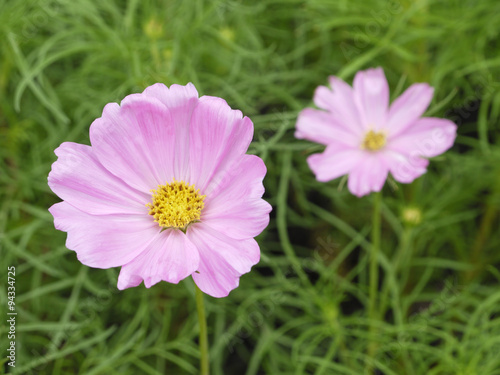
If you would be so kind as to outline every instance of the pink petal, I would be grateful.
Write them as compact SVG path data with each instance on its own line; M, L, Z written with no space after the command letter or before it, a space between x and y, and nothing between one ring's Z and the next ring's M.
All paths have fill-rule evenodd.
M359 110L354 100L354 93L352 88L342 80L334 76L329 76L330 89L321 85L316 89L314 97L314 103L320 108L327 109L336 120L336 123L343 128L352 132L357 135L363 130Z
M251 267L259 262L260 258L260 250L256 241L252 238L244 240L235 240L204 225L195 224L188 227L187 235L191 241L195 244L199 251L200 255L200 262L197 272L193 273L193 278L199 288L205 293L218 298L227 296L231 290L235 289L239 284L239 279L241 275L250 271Z
M387 146L390 149L403 154L415 153L421 156L428 157L433 157L442 154L452 146L456 137L456 131L457 127L451 120L436 118L420 118L402 133L395 137L391 137Z
M381 153L376 153L364 152L363 160L354 167L349 174L348 185L349 191L353 194L359 197L363 196L372 192L377 192L381 190L388 176L389 167L386 162L385 159Z
M363 154L360 150L334 142L329 145L323 153L319 154L314 154L308 157L307 161L317 180L321 182L326 182L347 174L355 166L362 160Z
M333 112L335 110L334 107L335 96L331 89L325 86L318 86L315 91L313 99L315 105L320 108L329 111Z
M300 112L297 120L295 137L299 139L305 139L322 144L327 145L333 142L341 142L348 145L354 145L359 142L359 138L352 130L348 130L338 123L343 120L330 113L310 108L307 108Z
M119 266L125 264L139 255L153 238L159 234L159 228L157 224L146 216L140 215L90 215L79 210L64 201L52 206L49 210L53 216L56 229L67 232L66 247L75 251L80 262L88 266L98 268L107 268Z
M219 180L212 180L207 188L207 195L201 218L202 222L214 229L236 239L244 239L254 237L261 233L269 223L269 213L273 208L261 198L264 192L262 181L266 173L265 163L259 157L252 155L245 155Z
M58 196L72 205L85 212L98 215L105 214L136 213L148 213L145 205L150 199L149 194L144 194L132 188L104 168L97 159L91 147L75 143L66 142L54 151L59 159L53 163L48 179L49 186Z
M403 183L411 183L417 178L424 174L429 163L429 160L421 158L418 152L414 151L407 154L403 154L395 151L387 150L385 156L391 173L396 181Z
M425 83L418 83L412 85L400 96L393 102L390 108L386 127L392 137L394 137L398 135L414 123L418 119L421 117L428 107L432 99L434 90L432 87Z
M199 267L200 257L198 251L192 242L188 239L184 233L176 229L167 229L160 233L149 245L142 253L121 268L118 280L118 289L122 290L131 287L138 286L144 279L144 285L148 288L163 280L168 282L177 284L181 280L193 273Z
M126 97L122 102L121 107L114 103L107 105L104 109L102 117L95 120L90 129L90 137L93 148L100 162L111 172L135 188L144 192L148 192L159 185L172 180L175 175L174 167L179 158L184 158L184 152L176 153L176 132L169 110L157 99L140 94L133 94Z
M382 68L376 68L358 72L355 77L353 82L354 94L354 98L360 109L363 124L365 128L379 129L385 125L387 117L387 113L389 106L389 87Z
M205 203L215 202L217 203L228 200L253 199L261 198L265 190L262 182L266 174L267 169L262 159L257 156L245 154L235 160L233 164L219 178L211 180L206 188L207 197Z
M191 121L189 155L190 175L187 179L197 187L203 194L211 179L217 179L224 174L239 157L245 154L252 139L253 133L253 125L250 119L242 116L240 111L231 109L224 99L213 97L205 96L199 99L199 103L195 109Z
M187 152L189 144L189 132L191 117L194 109L198 103L198 92L193 84L189 83L185 86L174 84L169 88L161 83L157 83L144 90L143 94L149 97L153 97L160 100L170 111L173 123L175 127L175 142L174 142L176 161L174 165L174 174L181 180L185 179L187 173L189 153Z
M261 199L255 199L236 203L230 202L217 208L219 210L226 208L229 212L221 213L215 213L210 209L203 213L201 221L212 228L224 233L228 236L235 239L243 239L252 238L258 235L266 228L269 223L269 212L273 209L267 202Z

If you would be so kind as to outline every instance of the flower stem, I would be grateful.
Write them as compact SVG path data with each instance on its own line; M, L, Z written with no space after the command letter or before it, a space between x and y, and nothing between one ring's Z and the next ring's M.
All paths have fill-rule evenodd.
M469 262L475 267L465 273L465 281L468 282L472 281L481 271L483 261L481 260L482 252L490 237L495 219L498 213L498 205L497 203L500 196L500 178L497 178L497 181L486 203L486 207L483 214L476 239L473 244Z
M374 194L373 212L372 221L371 244L372 248L370 260L369 279L369 317L373 319L376 313L375 305L376 301L378 285L378 264L377 259L380 248L380 237L381 219L380 215L382 196L381 191Z
M382 193L377 191L374 195L371 238L371 250L369 266L369 297L368 316L370 320L370 331L373 337L375 337L377 313L376 305L378 286L378 253L380 249L381 227L381 211ZM373 341L369 348L369 354L374 355L376 347L375 343Z
M208 345L207 326L204 306L203 297L203 292L195 284L195 294L197 309L199 324L199 344L201 357L200 358L200 375L209 375L209 356Z

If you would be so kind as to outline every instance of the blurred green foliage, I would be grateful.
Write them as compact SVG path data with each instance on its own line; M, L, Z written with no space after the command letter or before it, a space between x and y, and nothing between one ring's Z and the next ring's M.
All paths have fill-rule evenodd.
M266 199L274 206L270 227L259 237L263 259L226 299L207 299L211 363L213 374L361 374L370 367L378 374L431 374L500 375L500 246L498 209L500 201L500 148L498 144L500 113L500 2L493 0L386 1L338 0L180 1L0 0L0 231L3 287L7 265L17 268L17 374L196 374L198 365L197 327L192 280L175 285L161 283L148 290L142 286L121 292L116 289L118 269L100 270L83 267L64 245L66 234L55 230L47 208L59 200L47 187L46 179L55 156L52 151L64 140L89 144L88 128L107 102L115 102L154 83L194 83L201 95L221 96L255 122L255 138L250 150L264 159L268 167ZM338 75L349 82L358 69L383 66L394 98L413 82L428 82L437 89L429 114L451 118L460 126L455 148L432 161L428 173L409 186L389 181L384 188L379 316L376 334L368 330L371 323L366 315L371 197L359 199L350 195L339 180L324 184L316 182L305 161L307 155L321 150L319 146L292 138L297 112L310 104L315 87L327 83L327 75ZM7 306L6 288L0 288L0 305ZM2 352L7 327L2 317Z

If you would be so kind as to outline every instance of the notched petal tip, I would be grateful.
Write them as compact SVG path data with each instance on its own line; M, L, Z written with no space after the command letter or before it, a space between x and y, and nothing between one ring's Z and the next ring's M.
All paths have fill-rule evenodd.
M334 103L335 98L331 89L325 86L318 86L315 90L314 94L313 99L314 104L318 107L325 110L331 110L334 105L333 101Z
M138 94L131 94L125 97L121 102L120 108L124 115L126 115L129 109L138 113L144 109L145 105L147 110L156 109L154 110L163 111L168 110L164 103L158 98L137 93Z
M354 78L353 82L353 86L354 90L361 94L379 94L388 95L388 83L384 72L382 68L378 67L379 68L370 68L366 70L357 72Z
M332 91L332 92L336 92L340 90L343 90L348 92L352 92L352 87L342 79L336 76L332 75L328 77L328 82Z
M199 95L194 85L191 82L184 86L176 84L173 84L169 87L161 83L156 83L146 88L141 95L147 98L153 98L158 100L172 112L175 114L175 121L181 125L188 122L193 109L197 104L199 100Z
M200 103L204 103L215 106L214 108L218 107L219 115L225 112L225 115L230 114L231 118L241 120L248 119L247 121L252 121L248 117L244 117L242 111L238 110L239 109L234 109L229 105L225 99L217 97L206 95L199 97ZM253 122L252 125L253 127Z
M182 99L198 98L199 96L198 92L196 88L193 83L190 82L185 85L173 84L169 87L162 83L156 83L146 88L145 89L142 94L151 97L155 97L160 100L165 99L184 98Z

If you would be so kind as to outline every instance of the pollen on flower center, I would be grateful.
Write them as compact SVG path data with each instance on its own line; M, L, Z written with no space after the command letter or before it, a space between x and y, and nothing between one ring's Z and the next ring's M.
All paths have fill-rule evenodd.
M159 185L156 190L150 190L153 192L152 199L152 203L145 204L149 209L149 215L153 216L155 220L161 227L185 228L191 223L200 220L201 212L204 206L204 201L205 195L200 195L199 190L195 189L194 184L190 185L182 181L175 181L164 185Z
M364 149L371 151L375 151L380 149L384 147L386 143L386 137L384 133L382 132L376 132L372 130L371 130L366 133L366 134L364 139L361 145L361 148Z

